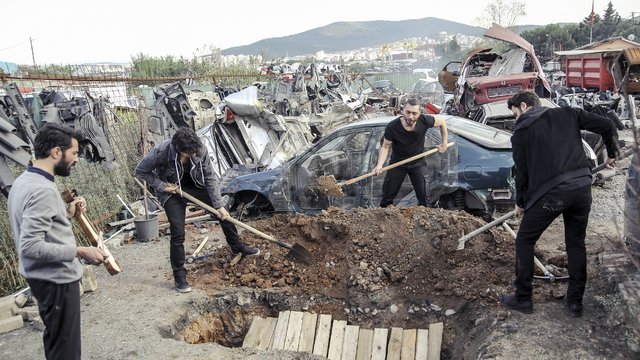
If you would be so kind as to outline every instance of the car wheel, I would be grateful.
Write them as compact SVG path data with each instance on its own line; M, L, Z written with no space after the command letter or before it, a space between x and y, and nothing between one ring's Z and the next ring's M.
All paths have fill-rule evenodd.
M270 201L261 194L253 191L244 191L234 196L234 207L236 215L239 219L244 218L253 218L272 213L274 209Z

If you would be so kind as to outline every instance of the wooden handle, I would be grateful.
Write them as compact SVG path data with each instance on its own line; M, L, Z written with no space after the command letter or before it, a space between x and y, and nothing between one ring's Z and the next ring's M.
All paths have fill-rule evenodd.
M201 250L208 240L209 238L208 236L203 239L203 240L193 253L192 255L193 257L197 256L197 255Z
M278 240L250 226L239 221L232 217L228 217L224 220L226 220L249 231L250 232L263 238L267 240L275 243L285 248L292 249L293 246ZM185 192L181 191L181 195L188 200L208 211L212 213L220 218L221 216L217 210L189 194Z
M88 239L92 246L100 248L108 258L104 264L109 274L114 275L121 272L121 268L119 264L104 244L100 235L88 219L81 210L77 204L76 206L75 217L81 228ZM74 190L65 190L62 194L63 198L66 203L71 203L78 193Z
M438 147L411 157L381 168L381 173L394 168L408 163L427 156L435 153L438 151ZM375 172L371 172L342 182L337 183L338 186L349 185L369 177L376 175ZM447 148L448 148L454 145L454 141L447 144Z
M554 275L549 272L544 265L540 262L538 258L534 255L534 264L542 271L545 276L549 277L553 277ZM514 238L512 239L516 239L517 235L509 225L505 222L502 225L505 230Z

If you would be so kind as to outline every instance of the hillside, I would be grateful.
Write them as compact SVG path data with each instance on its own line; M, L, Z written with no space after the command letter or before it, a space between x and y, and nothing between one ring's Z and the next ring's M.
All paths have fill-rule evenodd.
M335 52L350 50L365 47L373 47L389 42L399 41L406 38L432 36L442 32L457 34L480 36L484 33L485 29L478 27L432 17L427 18L395 21L337 22L297 34L281 37L266 39L247 45L228 48L222 51L223 55L238 55L263 54L271 57L294 56L299 55L312 54L318 51Z

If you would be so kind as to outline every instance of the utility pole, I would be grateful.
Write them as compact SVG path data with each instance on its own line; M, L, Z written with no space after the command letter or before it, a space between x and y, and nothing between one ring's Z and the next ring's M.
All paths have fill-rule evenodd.
M33 45L33 38L31 37L29 38L31 49L32 58L34 69L36 66L37 68L34 54Z

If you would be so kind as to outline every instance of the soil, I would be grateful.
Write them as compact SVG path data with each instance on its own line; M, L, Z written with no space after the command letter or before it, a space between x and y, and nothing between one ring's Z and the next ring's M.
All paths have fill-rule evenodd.
M312 193L320 195L324 195L330 197L340 197L344 196L342 189L338 184L337 181L333 175L326 176L324 175L316 178L305 190Z
M299 244L315 256L312 264L299 263L288 254L289 250L246 231L241 233L242 240L261 249L260 256L243 258L234 265L220 229L214 222L188 224L187 252L193 252L206 235L210 238L197 259L187 266L189 281L194 290L186 295L174 291L168 256L168 236L149 242L129 241L112 251L123 267L123 273L110 277L104 268L95 268L99 288L82 296L83 359L192 359L294 359L319 357L283 351L259 351L239 348L254 315L275 316L283 309L323 313L365 328L384 327L425 328L431 323L444 322L442 359L470 359L639 358L638 340L623 319L617 287L619 274L606 272L598 260L598 254L616 252L617 223L593 210L588 233L589 280L585 297L585 313L583 318L570 318L562 306L566 283L534 280L534 313L529 315L508 311L496 301L500 294L513 292L515 255L513 238L499 226L468 240L463 250L457 250L459 238L485 224L483 220L463 212L418 207L401 209L392 207L384 209L363 209L345 210L330 208L317 215L277 215L248 224L288 244ZM0 336L0 357L8 359L42 358L42 332L29 326ZM557 266L552 270L559 276L566 272L562 220L556 220L537 244L537 256L542 263ZM612 196L611 192L594 190L594 196ZM624 182L617 179L615 192L619 194ZM513 218L509 223L517 230L518 220Z

